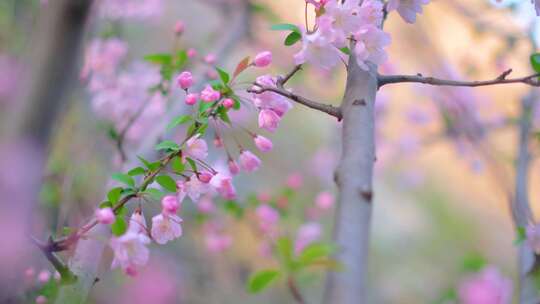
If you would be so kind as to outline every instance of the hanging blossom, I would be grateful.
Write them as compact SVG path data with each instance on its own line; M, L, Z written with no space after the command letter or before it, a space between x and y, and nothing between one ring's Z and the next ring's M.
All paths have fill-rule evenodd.
M149 249L145 246L150 243L150 239L146 234L146 222L141 212L135 212L131 218L127 232L121 236L117 237L112 237L110 241L110 245L114 253L114 257L111 268L115 268L120 267L127 275L134 276L137 274L137 266L143 266L148 262L149 256Z
M275 132L283 116L292 108L292 104L286 99L288 98L273 92L268 91L258 94L256 93L252 95L252 100L255 106L260 110L258 120L259 127L270 132ZM269 75L257 76L256 83L263 86L272 87L276 87L276 78Z
M422 13L422 5L427 5L431 0L389 0L387 7L388 11L396 10L405 21L409 23L415 23L416 19L416 15ZM538 0L537 1L538 4Z
M301 253L303 249L312 243L320 239L322 233L322 229L320 224L316 222L311 222L303 225L298 229L297 236L295 242L295 253L297 254Z
M382 64L386 59L384 48L390 44L390 36L379 28L383 19L383 6L379 1L371 0L363 1L360 6L358 1L347 1L343 3L337 0L332 0L324 4L324 13L316 19L316 29L313 33L305 30L302 36L302 49L294 57L296 65L308 62L327 70L338 64L346 54L339 49L347 47L351 38L356 40L356 47L352 54L356 56L359 66L367 71L368 67L367 63Z
M509 304L512 300L512 282L507 278L503 277L497 269L491 266L485 268L480 272L465 279L459 286L458 291L459 303L466 304Z

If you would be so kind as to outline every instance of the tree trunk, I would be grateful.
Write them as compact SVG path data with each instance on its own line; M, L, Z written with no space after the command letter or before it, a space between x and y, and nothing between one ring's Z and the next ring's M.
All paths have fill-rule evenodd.
M324 303L341 304L362 304L367 302L367 272L369 248L370 225L372 209L373 192L372 188L373 168L375 159L374 106L378 86L377 81L376 68L372 67L370 71L364 71L357 64L354 56L350 56L348 67L348 74L345 95L341 106L343 115L342 144L342 153L340 163L334 176L339 189L338 208L336 212L334 236L339 248L337 258L344 266L343 271L330 273L327 278Z

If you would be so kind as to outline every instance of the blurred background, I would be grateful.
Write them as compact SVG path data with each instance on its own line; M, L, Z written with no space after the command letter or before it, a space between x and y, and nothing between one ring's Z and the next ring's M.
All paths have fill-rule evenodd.
M114 119L123 119L136 104L114 105L101 103L83 69L89 64L96 41L115 38L123 41L118 50L123 56L122 70L128 71L146 55L193 48L206 76L213 77L210 66L204 63L205 56L215 54L220 66L231 71L242 58L266 50L273 51L274 63L267 72L277 76L291 70L299 44L289 48L282 45L284 33L269 30L274 23L304 24L304 0L192 0L96 1L91 5L81 1L1 0L0 5L0 119L2 123L0 148L0 230L3 238L0 253L0 301L7 303L34 303L53 275L53 268L28 238L29 234L41 239L62 234L64 227L77 227L90 217L106 192L110 173L120 171L122 161L114 141ZM370 277L372 303L452 303L461 280L485 265L495 266L503 276L517 281L515 233L509 202L514 194L523 103L527 97L534 101L525 111L532 123L524 145L532 157L528 193L533 211L538 213L539 175L537 128L540 124L534 105L538 98L532 88L517 85L469 89L430 88L420 85L403 84L383 87L377 98L377 153ZM113 253L107 248L100 263L99 280L91 291L89 303L293 303L283 281L258 295L247 294L245 285L251 272L276 265L276 260L261 253L262 242L254 226L253 215L237 219L226 211L216 212L212 228L201 220L201 207L187 202L183 205L184 236L167 246L152 246L150 262L134 279L109 268ZM383 73L439 75L444 78L490 79L511 67L516 75L530 75L529 56L536 48L538 34L531 1L433 0L414 25L405 24L397 14L390 14L384 28L392 37L388 63L380 68ZM340 123L320 113L296 105L273 136L274 150L261 156L262 170L235 179L241 205L265 196L286 201L289 216L283 218L279 228L293 236L301 224L315 217L311 213L320 193L337 194L332 175L340 154ZM344 90L344 67L340 66L328 72L306 67L288 85L300 95L338 105ZM125 150L144 151L146 131L162 123L171 107L188 111L180 93L172 90L169 102L161 108L156 105L126 139ZM308 303L320 303L324 284L324 271L308 272L299 279L299 286ZM334 206L315 216L324 228L320 239L330 241ZM232 118L255 131L257 114L248 108ZM217 251L208 242L208 234L217 233L231 242ZM246 89L260 71L250 71L240 79L238 90ZM126 72L127 90L136 90L143 80ZM181 36L174 33L178 20L186 26ZM211 149L211 160L219 162L221 156ZM147 76L152 72L142 69L137 77ZM67 260L69 252L60 256Z

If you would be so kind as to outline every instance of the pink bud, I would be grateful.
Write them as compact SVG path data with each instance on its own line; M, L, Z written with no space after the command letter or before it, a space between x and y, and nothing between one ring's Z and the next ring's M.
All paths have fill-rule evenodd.
M303 178L301 174L299 173L292 173L288 178L286 183L289 188L297 190L298 189L302 186L303 182Z
M185 101L186 104L191 106L196 104L199 97L199 95L195 93L191 93L187 95Z
M194 48L191 48L187 50L187 55L189 58L193 58L193 57L197 56L198 53L197 52Z
M45 296L41 295L40 294L37 298L36 296L35 303L38 304L43 304L47 303L47 298Z
M211 173L207 172L200 173L198 177L201 182L206 184L209 183L213 176Z
M38 281L41 283L45 283L49 281L51 275L49 271L44 269L45 270L40 271L40 272L37 277Z
M175 34L180 35L184 32L185 28L185 24L181 21L180 20L175 23L174 30Z
M270 132L275 132L278 126L280 119L281 119L278 114L271 110L264 109L262 110L261 110L259 114L258 121L259 127L266 130Z
M35 271L33 267L30 267L25 270L24 275L26 278L27 279L33 279L34 275L35 275Z
M183 71L177 78L177 83L182 89L186 90L193 85L193 77L190 71Z
M202 92L201 91L200 98L205 102L213 102L219 100L219 99L221 96L220 92L215 90L209 85L208 84Z
M229 170L231 174L235 175L239 173L239 168L237 164L234 160L229 160L228 163Z
M227 98L223 100L223 106L228 109L232 108L234 105L234 100L230 98Z
M99 223L107 225L112 224L115 220L115 215L112 209L108 207L107 208L103 208L96 210L96 215L95 213L96 218Z
M219 77L218 73L214 70L208 70L206 73L207 78L210 78L208 79L214 80L218 78Z
M209 64L211 64L215 63L216 59L216 56L213 54L209 54L204 57L204 61Z
M222 139L221 138L216 136L214 139L214 145L216 148L220 148L224 146L223 143Z
M315 200L315 203L317 207L323 210L327 210L331 208L334 204L334 198L332 194L328 192L323 192L319 193Z
M254 154L247 150L245 150L241 152L239 159L240 164L243 170L247 172L251 172L255 171L260 167L261 163L260 159Z
M163 213L171 215L176 213L178 211L179 205L178 201L176 196L170 195L168 195L163 197L161 202L162 208Z
M271 64L272 60L272 53L269 51L265 51L256 55L256 56L253 63L257 67L265 67Z
M257 199L262 203L266 203L270 202L271 198L271 196L268 192L264 191L265 192L259 192L257 195Z
M137 276L138 273L136 267L133 265L128 265L124 270L127 276L133 277Z
M268 152L272 150L273 146L273 145L272 141L265 137L260 135L258 135L254 137L254 141L257 148L262 152Z

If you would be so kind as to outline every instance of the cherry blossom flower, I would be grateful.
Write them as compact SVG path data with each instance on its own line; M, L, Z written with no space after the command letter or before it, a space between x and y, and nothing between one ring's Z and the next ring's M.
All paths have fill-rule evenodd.
M164 214L167 214L172 215L176 214L180 206L177 196L171 195L167 195L162 198L161 203L162 209Z
M222 103L225 108L229 109L233 107L234 105L234 100L230 98L225 98L227 99L224 99Z
M45 283L49 281L51 276L51 272L45 269L43 270L42 270L38 273L37 278L38 282L43 283Z
M228 162L228 166L229 172L233 175L235 175L239 173L240 171L238 164L233 160L231 158Z
M250 151L246 150L243 150L240 155L239 158L239 162L243 170L247 172L253 172L257 170L260 166L261 164L261 160L254 154Z
M179 87L180 87L185 90L186 90L193 85L194 82L192 73L188 71L184 71L177 77L176 81Z
M365 70L370 69L366 62L370 62L378 65L383 63L387 60L387 55L384 48L390 44L391 40L389 35L373 25L367 25L354 35L357 41L354 51L357 58L357 62L360 67Z
M182 228L180 224L182 221L182 219L176 215L172 214L162 214L155 215L152 219L152 225L151 234L153 239L159 244L165 244L168 242L180 237L182 234Z
M260 135L256 135L255 137L254 135L254 142L257 148L262 152L268 152L272 150L273 146L273 144L271 140L265 137Z
M216 209L215 205L211 197L209 196L203 196L197 203L197 207L198 211L202 213L207 214L213 213Z
M37 304L45 304L47 303L47 299L44 295L40 295L36 297L35 302Z
M297 190L302 186L303 182L303 178L301 174L299 173L292 173L292 174L288 176L286 183L287 186L292 189Z
M209 223L211 224L205 226L205 243L208 250L213 253L219 253L224 251L228 249L232 244L232 240L231 236L226 234L222 232L219 226L213 223Z
M288 112L292 108L292 104L284 97L276 93L269 91L267 91L260 94L253 94L252 99L255 106L260 109L265 110L272 110L280 118ZM268 75L264 75L256 78L256 83L268 87L276 87L277 78Z
M210 183L223 198L228 199L234 199L236 196L236 191L232 183L232 178L228 175L224 173L218 172L217 174L213 176L210 182Z
M86 47L84 58L84 65L81 74L81 78L87 78L91 73L110 75L114 74L118 66L127 54L128 48L127 43L117 38L111 38L107 39L96 39L92 40L87 48Z
M181 35L185 30L185 25L183 21L179 20L175 23L174 28L174 33L177 35Z
M387 7L388 11L396 10L405 21L409 23L414 23L416 20L416 14L421 14L423 10L422 9L422 5L427 5L431 0L389 0Z
M185 182L185 187L187 194L193 202L197 202L199 199L201 195L207 193L210 189L210 185L209 187L208 183L204 183L194 176L193 176L188 180L190 181ZM212 179L210 178L209 182Z
M319 223L314 222L310 222L303 225L298 229L297 236L295 242L295 253L297 254L301 253L304 248L317 240L321 237L322 229Z
M361 5L358 13L360 21L360 24L365 25L370 24L379 27L382 23L384 14L383 11L383 6L382 2L375 0L364 0Z
M262 232L271 236L275 236L277 229L277 225L280 219L280 215L278 211L269 205L267 204L262 204L258 206L255 212L258 220L259 227Z
M209 54L204 57L204 61L208 64L213 64L215 63L217 58L216 57L214 54Z
M186 104L191 106L196 104L198 100L199 96L197 93L190 93L189 95L188 93L185 99L185 102Z
M205 159L208 155L208 148L207 144L205 140L200 138L201 134L198 133L189 139L186 143L186 148L184 151L185 156L186 156L197 159Z
M327 210L331 208L334 204L334 196L330 193L325 191L318 194L315 200L315 204L319 209L323 210Z
M277 130L279 123L281 119L279 115L275 112L271 110L264 109L259 112L258 121L258 123L259 127L266 130L270 132L274 132Z
M148 261L149 257L149 249L145 246L150 243L150 239L145 234L136 232L132 230L128 230L125 234L119 237L112 237L110 241L110 245L113 250L114 258L111 267L112 269L120 267L125 273L132 276L136 275L136 267L145 265Z
M96 218L99 223L108 225L113 223L115 220L115 215L112 209L108 207L106 208L101 208L97 210L95 214Z
M340 62L341 53L332 43L332 41L318 31L311 34L303 33L302 50L294 55L295 64L303 64L307 62L313 65L321 67L322 69L329 70Z
M220 92L215 90L209 85L207 85L204 90L200 93L200 98L205 102L213 102L219 100L221 96Z
M460 284L458 289L459 303L466 304L509 304L512 300L512 281L502 276L496 268L490 266L482 270L482 271L467 278Z
M137 211L132 214L128 227L128 231L136 233L146 234L148 232L146 231L147 225L146 220L144 216L141 212Z
M345 44L349 35L357 31L359 24L361 24L361 20L359 14L359 1L349 1L341 2L343 1L331 0L325 6L325 15L331 18L333 21L332 25L335 31L334 42L340 46L345 46Z
M272 53L269 51L265 51L256 55L254 59L253 64L257 67L265 67L271 64L272 60Z

